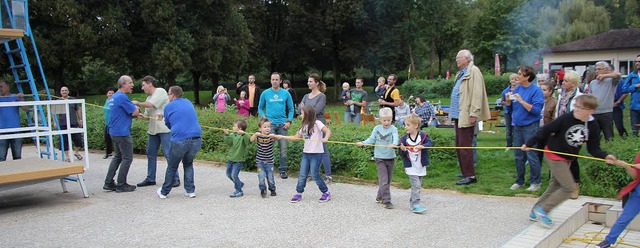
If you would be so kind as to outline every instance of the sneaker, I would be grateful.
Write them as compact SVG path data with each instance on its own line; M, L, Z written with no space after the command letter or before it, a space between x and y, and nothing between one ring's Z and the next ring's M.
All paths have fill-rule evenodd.
M270 192L270 196L276 196L277 194L275 190L270 190L271 194Z
M539 221L537 222L539 223L543 226L547 228L549 228L553 227L553 225L552 220L551 220L540 206L536 206L534 209L534 212L536 216Z
M419 205L411 210L413 211L411 212L419 214L425 212L426 210L426 208L421 205Z
M332 176L326 176L325 181L326 184L331 184L332 182Z
M260 192L260 194L262 198L266 198L267 194L266 195L266 190L265 189L261 189Z
M136 186L126 184L122 185L124 186L116 187L116 193L128 192L132 192L135 191L136 187Z
M237 191L229 195L229 197L234 198L241 197L243 196L243 192L239 191Z
M162 189L163 188L159 187L156 192L159 198L162 199L166 199L167 197L166 195L162 194Z
M196 196L195 192L190 193L186 193L186 191L184 195L189 198L195 198Z
M287 179L288 177L287 173L283 171L284 172L280 172L280 175L281 179Z
M509 188L512 190L516 190L520 188L521 187L523 186L516 183L515 183Z
M538 184L531 184L529 188L525 189L528 191L533 192L537 191L542 187Z
M384 208L389 209L393 209L394 207L394 205L390 202L386 203L383 203L384 207Z
M535 214L533 210L530 212L529 219L532 221L538 221L537 215Z
M611 247L611 245L608 241L604 240L598 244L597 243L597 247L602 248L607 248Z
M291 203L296 203L300 201L301 201L302 197L302 196L303 195L298 193L294 195L291 200Z
M116 191L116 187L117 188L115 183L112 182L108 184L104 184L103 189L107 191Z
M376 200L376 203L381 204L383 203L381 198L377 197L379 198L376 198L375 202Z
M326 191L328 192L323 193L320 199L318 200L321 202L326 202L330 200L331 198L331 196L330 192Z

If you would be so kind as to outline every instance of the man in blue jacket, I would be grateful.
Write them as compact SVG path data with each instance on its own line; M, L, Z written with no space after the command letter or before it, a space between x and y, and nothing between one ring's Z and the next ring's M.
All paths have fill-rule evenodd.
M630 93L631 97L629 109L630 109L630 113L632 132L634 137L638 137L638 127L635 125L640 124L640 78L638 73L638 69L640 69L640 55L638 55L636 59L636 71L631 72L627 77L626 81L623 88L623 93Z

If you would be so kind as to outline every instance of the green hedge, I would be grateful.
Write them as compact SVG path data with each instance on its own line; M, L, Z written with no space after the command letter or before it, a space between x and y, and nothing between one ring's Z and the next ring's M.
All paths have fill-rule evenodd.
M455 78L451 77L449 80L440 78L438 79L414 79L406 81L402 86L402 92L410 92L411 95L416 96L421 95L428 99L445 97L449 97L453 88ZM487 95L499 95L509 83L508 74L502 76L484 75L484 78Z
M619 190L632 181L632 178L627 174L625 169L620 167L621 166L610 165L600 161L580 159L580 166L586 166L586 172L590 185L587 186L589 194L598 196L613 197L617 196ZM633 162L638 152L638 138L631 138L623 139L617 138L612 142L603 142L601 145L602 149L614 155L619 159L631 163Z
M220 162L226 162L226 154L228 147L222 142L223 132L215 128L226 128L231 129L234 120L239 118L233 109L224 113L217 113L213 111L213 106L196 110L203 130L203 144L197 158L205 160ZM371 164L371 159L373 152L373 147L360 148L353 145L349 145L333 143L328 143L327 147L332 161L332 169L338 174L348 176L361 177L365 167ZM103 139L104 121L101 109L93 108L87 108L87 119L90 120L87 128L89 145L90 149L105 149L105 144ZM332 132L331 140L346 142L356 142L364 140L370 135L373 125L359 126L347 124L329 126ZM143 120L135 119L132 126L132 134L134 145L134 152L138 154L145 154L147 142L147 123ZM290 169L298 170L302 152L303 142L287 142L288 156L287 165ZM442 129L428 129L434 143L450 146L454 145L454 137ZM433 150L431 154L432 159L450 160L455 157L455 150ZM252 145L248 148L249 156L244 169L254 169L256 146ZM258 132L257 118L249 118L247 121L249 133ZM289 134L293 135L300 125L299 121L295 121ZM278 149L276 144L276 167L278 163ZM400 128L400 136L404 131ZM402 161L398 160L398 165Z

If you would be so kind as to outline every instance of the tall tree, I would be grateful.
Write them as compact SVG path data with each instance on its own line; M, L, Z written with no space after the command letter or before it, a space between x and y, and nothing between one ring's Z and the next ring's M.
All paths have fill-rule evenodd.
M360 60L361 54L359 47L364 44L363 25L366 21L366 15L363 8L362 1L353 0L335 1L317 0L313 1L299 0L289 3L291 12L289 17L290 35L291 39L299 38L308 50L308 55L311 59L309 64L318 70L331 70L334 75L334 96L338 96L342 74L351 72L356 61Z
M524 0L479 0L471 4L472 14L471 23L468 27L467 38L471 50L475 57L474 61L476 65L486 69L490 68L493 64L493 58L497 47L509 39L510 31L507 20L517 7L522 5Z
M90 48L94 47L97 41L97 37L91 27L87 14L89 11L81 2L70 0L61 0L59 1L30 1L30 20L32 31L39 49L40 57L44 65L45 73L53 76L54 82L53 86L55 90L58 90L72 78L76 78L80 73L83 59L88 52ZM74 91L83 85L70 85L71 90Z
M193 45L194 47L190 52L190 56L192 63L188 69L191 75L193 82L195 101L196 104L200 104L199 91L200 93L200 80L204 77L209 77L215 85L219 80L222 74L233 75L241 72L248 58L249 45L252 41L251 35L243 18L238 12L237 7L233 5L232 1L226 0L220 0L216 1L208 0L197 0L188 2L187 7L190 11L184 12L180 19L182 20L180 25L183 29L188 31L195 41Z
M559 8L555 9L547 5L541 9L539 17L544 28L547 32L541 33L540 42L543 46L553 46L585 38L609 30L609 15L607 10L603 7L596 6L592 1L582 0L565 0L560 3Z

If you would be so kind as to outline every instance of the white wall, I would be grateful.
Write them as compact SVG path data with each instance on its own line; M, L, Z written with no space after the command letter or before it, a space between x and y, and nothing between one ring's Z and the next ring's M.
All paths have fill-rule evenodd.
M639 54L640 54L640 50L634 49L629 49L625 50L620 50L598 51L575 52L561 53L543 54L543 68L545 71L549 70L549 64L566 63L584 62L591 61L599 61L603 60L607 61L611 61L616 71L620 71L618 67L619 61L634 61Z

